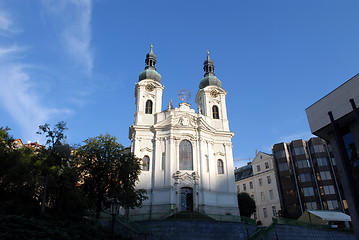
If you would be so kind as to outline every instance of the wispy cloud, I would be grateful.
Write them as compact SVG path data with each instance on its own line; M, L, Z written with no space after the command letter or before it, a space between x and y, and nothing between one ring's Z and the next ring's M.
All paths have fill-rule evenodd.
M10 14L9 15L6 11L0 10L0 35L5 36L6 36L13 33L17 33L21 32L21 30L14 22Z
M13 55L11 54L17 52L21 49L18 46L14 45L6 48L0 48L0 59L3 59L9 56L9 55Z
M71 110L65 109L49 108L44 105L36 92L32 91L31 78L27 70L32 66L20 62L23 58L22 55L26 48L15 45L6 47L0 47L0 85L1 87L0 102L2 106L23 129L23 137L34 140L36 131L39 125L49 121L52 117L65 114L70 114Z
M295 140L300 139L307 140L311 138L312 137L316 137L309 131L304 131L306 132L295 133L290 135L279 137L277 142L283 142L287 143L292 141Z
M84 67L87 74L91 74L93 67L93 52L91 48L91 26L92 4L92 0L67 0L62 1L52 0L53 1L46 0L42 1L45 10L56 25L60 24L59 29L60 29L59 36L61 42L69 55L74 59L76 63Z

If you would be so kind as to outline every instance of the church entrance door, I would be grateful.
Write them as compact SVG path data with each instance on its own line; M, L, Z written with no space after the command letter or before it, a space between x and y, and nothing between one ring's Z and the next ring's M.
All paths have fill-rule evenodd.
M193 189L188 187L183 187L185 188L181 188L181 197L180 202L181 200L181 211L193 211Z

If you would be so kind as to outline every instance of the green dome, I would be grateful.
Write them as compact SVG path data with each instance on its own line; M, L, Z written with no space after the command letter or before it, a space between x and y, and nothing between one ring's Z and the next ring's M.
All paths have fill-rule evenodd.
M146 79L151 79L156 81L161 82L161 76L156 70L148 68L149 69L145 69L145 71L141 72L139 75L139 81Z
M199 88L202 89L208 86L216 86L221 87L221 81L214 75L208 75L206 76L202 79L200 83Z
M209 52L207 50L207 58L204 62L204 67L203 67L205 74L200 83L199 88L202 89L208 86L216 86L221 87L221 81L216 77L214 73L214 69L213 60L211 60L209 56Z

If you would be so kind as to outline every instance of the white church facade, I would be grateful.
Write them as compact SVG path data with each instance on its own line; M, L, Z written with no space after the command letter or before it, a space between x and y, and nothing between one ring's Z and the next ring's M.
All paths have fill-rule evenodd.
M170 103L166 109L162 111L162 96L164 88L161 82L161 76L156 70L156 58L151 45L151 50L146 56L146 69L140 73L138 82L135 89L136 109L134 124L130 126L129 137L131 141L131 151L143 161L143 168L136 188L147 190L148 200L144 201L141 208L132 209L130 214L148 214L154 217L158 213L189 211L196 211L206 214L239 215L233 165L232 144L231 140L234 134L229 129L226 106L226 92L221 86L220 80L215 76L213 63L208 54L204 66L205 75L200 84L196 99L198 107L197 112L185 101L175 108Z

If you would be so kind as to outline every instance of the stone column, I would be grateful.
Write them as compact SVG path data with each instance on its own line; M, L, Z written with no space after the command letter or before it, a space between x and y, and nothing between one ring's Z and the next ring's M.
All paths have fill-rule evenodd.
M173 179L172 178L172 173L176 172L172 170L175 168L173 167L174 159L174 139L171 135L168 139L169 144L168 145L168 152L167 156L169 156L169 159L167 160L166 169L167 174L168 186L170 186L171 190L170 191L170 202L171 204L175 204L175 209L177 212L177 199L176 201L177 193L177 187L178 183Z
M214 146L214 142L212 141L208 141L208 146L209 170L209 183L208 190L211 191L214 186L215 188L216 184L213 180L213 179L216 179L211 177L216 175L215 171L216 167L216 161L214 159L214 154L213 150Z
M227 180L229 185L229 192L232 193L236 193L236 189L234 175L233 157L232 152L232 143L223 143L224 147L226 160L226 164L224 164L226 167L226 169L224 169L227 176Z
M175 204L175 211L178 212L180 211L180 193L181 195L180 190L180 171L177 171L177 172L173 174L174 183L175 199L174 198L175 202L174 202Z
M197 172L193 172L192 174L193 180L194 185L193 186L194 190L193 188L194 200L194 211L199 211L199 178L200 178Z

